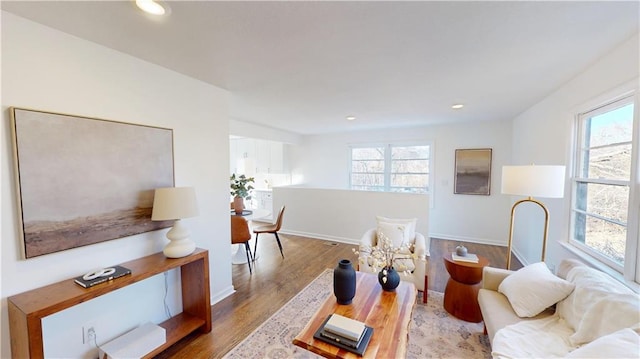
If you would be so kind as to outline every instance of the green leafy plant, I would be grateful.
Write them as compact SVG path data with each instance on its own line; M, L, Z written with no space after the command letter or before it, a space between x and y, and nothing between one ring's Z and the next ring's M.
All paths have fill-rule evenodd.
M235 173L230 176L230 186L231 190L230 194L235 197L238 197L249 200L251 199L250 191L255 188L250 184L255 182L254 177L247 177L243 174L238 176L237 177Z

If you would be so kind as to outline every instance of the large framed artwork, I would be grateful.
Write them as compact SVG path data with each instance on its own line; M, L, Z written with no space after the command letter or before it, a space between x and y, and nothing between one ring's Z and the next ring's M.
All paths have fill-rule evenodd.
M482 149L455 149L455 165L454 194L486 195L490 195L491 175L492 149L488 148Z
M12 123L22 236L25 257L29 258L168 227L172 221L151 222L154 188L174 186L173 135L172 129L132 124L108 120L17 108L10 108Z

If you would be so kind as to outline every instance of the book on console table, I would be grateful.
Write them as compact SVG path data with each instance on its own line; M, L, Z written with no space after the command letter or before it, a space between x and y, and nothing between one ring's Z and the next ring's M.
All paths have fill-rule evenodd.
M74 282L79 285L85 288L89 288L98 284L122 277L126 275L131 274L131 270L125 267L117 265L118 266L111 266L116 270L113 273L105 276L99 276L95 278L91 279L85 279L81 276L74 278Z
M455 261L469 262L473 263L477 263L480 261L479 260L476 254L473 254L469 253L465 256L460 256L453 252L452 255L452 259Z
M329 323L333 316L341 316L334 314L327 317L327 318L314 334L314 338L362 356L366 349L373 333L373 328L367 326L360 322L362 325L362 331L357 339L353 339L345 337L327 329L327 323L331 329L333 326Z

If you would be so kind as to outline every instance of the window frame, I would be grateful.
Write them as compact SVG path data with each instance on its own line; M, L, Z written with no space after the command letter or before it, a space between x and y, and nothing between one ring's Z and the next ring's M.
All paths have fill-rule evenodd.
M384 169L383 173L384 177L384 181L383 186L378 186L381 188L381 192L398 193L405 193L426 194L431 196L433 192L433 184L434 178L433 174L434 162L434 149L432 141L420 141L418 142L403 142L381 143L374 143L352 144L348 145L348 163L349 167L348 172L348 181L349 189L354 190L362 190L366 191L372 189L365 189L353 188L354 184L352 183L353 167L353 150L359 148L374 148L379 147L384 148ZM393 168L392 165L393 161L391 157L393 147L409 147L411 146L429 146L428 169L426 173L420 173L428 176L427 185L427 189L423 192L410 192L392 191L391 180L393 174L402 174L392 172ZM370 172L374 174L378 172Z
M596 104L584 105L581 111L577 111L574 118L573 137L574 144L571 153L571 189L570 193L571 201L569 209L569 234L567 240L567 244L576 254L590 258L598 265L609 269L622 275L625 280L638 283L640 278L640 266L636 263L640 255L640 196L640 188L639 157L640 125L639 106L640 102L637 89L625 91L619 91L617 96L611 96L608 101L602 101ZM628 199L624 262L623 266L581 242L575 239L575 227L576 213L589 213L577 209L577 187L581 184L619 185L628 186L629 192ZM585 154L584 147L586 119L600 115L628 105L634 104L631 146L631 164L629 180L590 178L581 178ZM593 217L601 220L601 215ZM590 149L597 148L603 146L595 146Z

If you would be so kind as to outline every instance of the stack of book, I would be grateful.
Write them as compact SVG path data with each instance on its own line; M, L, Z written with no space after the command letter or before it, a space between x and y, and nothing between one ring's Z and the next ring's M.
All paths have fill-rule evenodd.
M101 283L107 282L127 275L131 274L131 270L125 267L117 265L117 266L110 267L116 270L112 273L107 275L98 275L97 277L89 279L84 279L84 276L81 276L74 278L74 282L79 285L85 288L89 288Z
M315 338L363 356L363 354L369 342L374 329L367 326L363 323L337 314L333 314L327 317L323 324L314 335Z
M465 256L460 256L453 252L452 255L452 259L455 261L476 263L480 262L476 254L473 254L469 253Z

